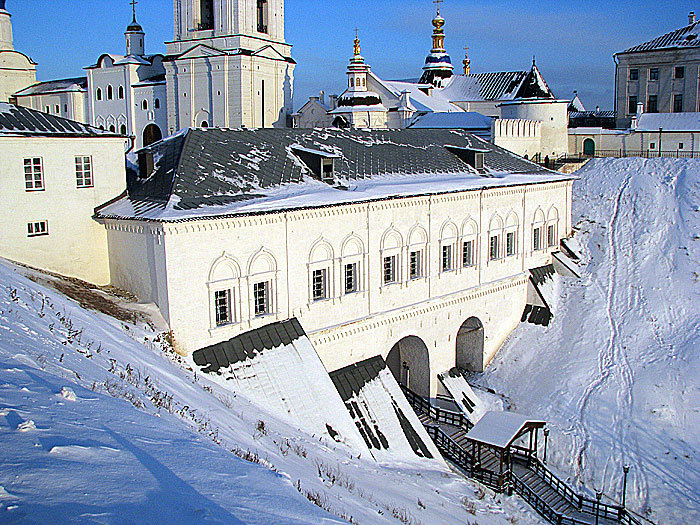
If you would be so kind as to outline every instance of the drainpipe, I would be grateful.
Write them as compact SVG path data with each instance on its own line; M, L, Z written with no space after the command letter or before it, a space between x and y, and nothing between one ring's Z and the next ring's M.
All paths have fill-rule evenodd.
M659 153L658 155L660 159L662 156L662 136L663 128L659 128Z

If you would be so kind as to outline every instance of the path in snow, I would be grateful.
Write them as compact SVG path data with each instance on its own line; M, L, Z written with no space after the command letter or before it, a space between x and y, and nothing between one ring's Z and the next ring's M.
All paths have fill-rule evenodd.
M700 161L667 159L592 160L580 173L574 191L574 223L579 223L576 238L583 254L582 279L563 280L557 314L550 328L521 325L479 381L507 395L519 411L551 421L550 460L562 472L617 501L621 499L622 465L631 465L628 499L631 508L661 523L700 523L700 380L700 285Z

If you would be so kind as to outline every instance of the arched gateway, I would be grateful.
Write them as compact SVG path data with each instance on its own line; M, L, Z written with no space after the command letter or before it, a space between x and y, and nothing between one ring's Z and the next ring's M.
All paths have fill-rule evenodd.
M402 339L395 344L390 351L386 359L387 364L390 370L398 382L420 395L426 397L430 397L430 365L428 348L421 338L414 336L409 336Z
M456 366L459 368L479 372L483 371L484 365L484 329L483 324L479 318L475 317L470 317L461 326L458 332L456 340Z

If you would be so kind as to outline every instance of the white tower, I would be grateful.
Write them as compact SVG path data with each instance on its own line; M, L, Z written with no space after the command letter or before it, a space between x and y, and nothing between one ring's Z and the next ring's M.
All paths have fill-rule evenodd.
M133 18L125 33L126 43L126 56L143 56L145 53L145 34L142 27L138 23L136 20L136 16L135 7L138 2L136 0L132 0L131 4L132 6Z
M440 14L439 4L444 0L435 0L438 6L437 14L432 23L434 27L433 36L433 47L430 54L426 58L420 83L425 84L431 84L440 87L445 79L448 79L453 76L453 67L450 56L447 53L445 47L445 33L443 28L445 24L445 20Z
M284 0L174 0L175 35L172 42L167 43L167 55L164 61L166 70L169 132L173 133L185 127L284 127L288 125L292 110L293 74L295 63L291 56L291 46L284 41Z
M11 17L10 13L6 10L6 0L0 0L0 102L6 102L17 92L31 85L36 83L36 64L25 55L14 50Z

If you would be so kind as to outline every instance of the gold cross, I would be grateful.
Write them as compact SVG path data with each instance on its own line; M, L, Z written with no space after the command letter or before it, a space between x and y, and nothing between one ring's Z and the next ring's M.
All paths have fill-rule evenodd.
M132 10L134 18L135 20L135 8L138 2L136 0L132 0L130 3L131 6L132 4Z
M440 12L440 4L445 0L433 0L433 3L437 4L437 13L439 16Z

